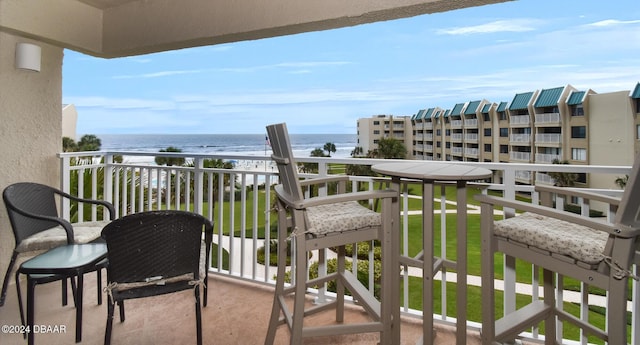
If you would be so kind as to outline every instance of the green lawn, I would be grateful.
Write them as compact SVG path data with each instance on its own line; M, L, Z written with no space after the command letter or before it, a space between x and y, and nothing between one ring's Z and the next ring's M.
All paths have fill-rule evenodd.
M468 233L468 274L481 276L480 249L480 214L469 214L467 219ZM409 236L411 240L408 245L409 255L415 255L421 250L422 242L422 215L412 215L408 217L409 223ZM481 300L479 287L470 286L468 299L469 311L468 320L481 322ZM455 260L456 250L455 237L456 229L456 214L446 214L447 248L447 257ZM243 235L248 238L253 238L253 228L254 190L248 190L246 196L246 211L245 220L247 229ZM410 308L421 310L421 279L410 277L409 282L410 286L409 290ZM264 190L258 190L257 219L258 238L264 238L265 209ZM516 279L520 282L530 282L532 273L531 265L523 262L516 262ZM234 207L235 211L233 215L234 233L236 237L242 236L241 231L242 218L240 198L236 198ZM449 283L447 287L449 299L447 309L449 316L455 316L455 284ZM435 218L435 253L440 254L440 234L441 218L438 213ZM224 203L225 214L223 221L223 233L228 236L230 227L229 202ZM604 327L604 316L602 312L590 311L590 320L599 327ZM496 278L501 280L503 271L502 256L497 253L495 265ZM479 205L473 196L481 192L476 188L468 188L467 193L468 204ZM579 331L572 327L566 327L564 335L566 339L577 339ZM420 199L409 198L409 210L421 210L421 203ZM455 187L446 187L447 200L456 200L455 193ZM270 218L272 232L270 238L277 238L275 232L276 216L273 212ZM579 316L578 306L570 303L565 303L565 309ZM498 291L496 297L496 307L499 312L502 308L502 292ZM419 185L412 185L409 190L412 195L420 195L422 191ZM527 296L517 296L517 305L523 305L531 298ZM576 281L566 278L565 287L579 286ZM440 293L436 292L436 312L440 307ZM437 201L434 205L435 210L440 210L440 205ZM440 188L436 189L436 198L440 197ZM215 206L215 214L217 219L219 205ZM447 208L455 208L455 205L448 205ZM436 282L438 292L440 282ZM589 340L598 344L596 339ZM271 192L273 199L276 193Z

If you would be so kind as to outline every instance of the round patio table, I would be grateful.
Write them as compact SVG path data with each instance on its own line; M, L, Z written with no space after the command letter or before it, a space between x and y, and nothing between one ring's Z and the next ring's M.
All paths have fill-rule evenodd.
M371 167L373 171L384 175L391 176L394 187L399 191L402 178L422 181L423 191L422 213L423 217L423 251L415 257L400 256L399 260L401 264L423 268L423 329L422 344L433 344L433 275L443 268L452 268L456 270L457 277L456 324L456 341L458 345L466 343L467 285L467 204L466 185L468 181L482 180L491 177L492 171L484 168L460 164L424 161L422 162L397 162L376 164ZM456 183L457 209L457 226L456 235L457 254L455 262L434 256L434 184L438 181Z

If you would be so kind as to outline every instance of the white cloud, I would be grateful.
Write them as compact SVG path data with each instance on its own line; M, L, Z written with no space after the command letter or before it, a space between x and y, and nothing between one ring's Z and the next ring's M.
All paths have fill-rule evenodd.
M625 21L621 20L607 19L609 20L604 20L588 24L588 26L603 27L614 26L619 25L636 24L640 23L640 20L631 20Z
M141 74L133 75L119 75L113 76L113 79L129 79L148 78L152 78L165 77L177 75L193 74L202 73L204 70L176 70L172 71L161 71L150 73Z
M499 20L484 24L472 26L447 28L436 30L437 34L444 35L461 35L482 34L504 32L523 32L536 30L536 26L540 23L540 20L528 19L515 19L513 20Z

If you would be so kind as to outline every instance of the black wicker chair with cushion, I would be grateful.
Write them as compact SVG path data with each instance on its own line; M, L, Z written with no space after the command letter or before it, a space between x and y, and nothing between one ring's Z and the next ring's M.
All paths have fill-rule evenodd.
M108 311L104 343L110 343L115 306L116 302L120 307L121 322L124 321L123 300L155 296L190 289L194 289L196 314L197 343L202 345L202 334L200 286L204 289L204 303L206 307L208 271L207 267L213 234L213 223L199 214L181 211L147 211L126 216L116 220L107 225L101 233L107 244L109 264L107 268L107 279Z
M14 234L15 246L3 283L2 291L0 297L0 306L4 305L9 278L19 254L51 249L62 245L76 243L88 243L100 239L100 232L105 225L115 218L115 210L111 203L100 200L79 198L49 186L36 183L22 182L7 186L3 192L3 198ZM96 212L102 209L103 220L97 221L70 223L70 221L62 218L58 209L58 203L64 200L78 203L78 207L88 204L96 205ZM61 277L51 276L42 276L37 283L44 283L61 279ZM63 304L66 304L66 293L63 298ZM63 280L63 295L65 291L65 284ZM100 271L98 266L98 277L100 277ZM98 294L100 304L101 294Z
M634 277L630 270L637 249L640 232L640 156L636 156L634 165L621 199L577 189L537 185L536 189L540 194L541 205L537 205L485 195L477 196L482 206L482 294L483 308L482 343L511 342L522 332L545 321L545 344L561 343L561 321L576 325L587 335L592 335L605 340L610 344L627 344L627 301L629 277ZM516 309L515 300L504 300L504 317L496 321L494 281L494 252L504 252L508 271L515 272L516 259L521 259L543 269L544 289L544 299L534 299L526 306ZM563 276L573 278L588 286L592 286L608 291L606 329L600 329L586 319L573 316L563 309L561 300L556 303L556 282ZM588 205L592 200L608 205L607 213L616 217L610 221L576 214L555 209L570 197L582 198ZM520 211L517 216L494 221L494 208L506 208ZM509 286L513 285L515 278L511 277ZM556 208L552 207L554 199L555 195Z

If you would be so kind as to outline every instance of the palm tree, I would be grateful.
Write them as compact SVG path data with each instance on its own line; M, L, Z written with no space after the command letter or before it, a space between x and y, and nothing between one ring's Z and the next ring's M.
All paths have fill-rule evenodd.
M77 144L77 150L82 152L83 151L96 151L100 150L101 146L101 141L96 135L90 134L88 134L81 137Z
M548 172L547 174L554 179L554 186L565 187L569 187L574 186L578 178L578 175L574 173L554 172ZM555 158L551 164L569 164L568 160L561 161Z
M400 141L393 138L382 138L378 141L377 158L390 159L402 159L406 158L407 150L403 142Z
M157 165L178 166L183 166L185 162L185 159L181 157L155 157L155 162ZM177 153L182 152L182 150L178 148L171 146L164 149L159 150L159 152L173 152Z
M615 183L622 189L624 189L625 188L628 181L629 175L625 175L624 177L620 177L616 178Z
M335 153L337 151L336 148L335 144L330 142L326 142L324 146L324 151L327 151L328 153L327 157L331 157L331 153Z

